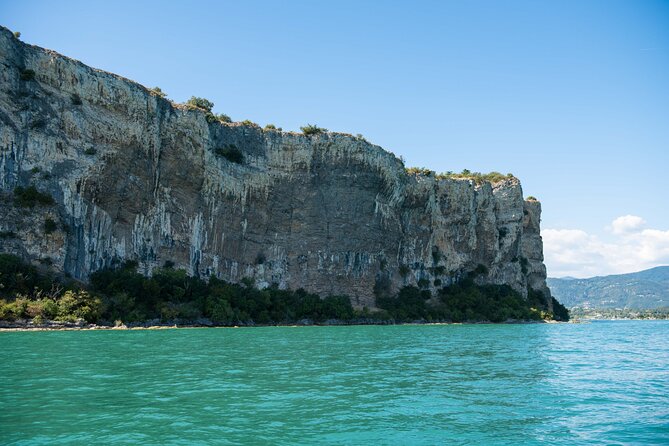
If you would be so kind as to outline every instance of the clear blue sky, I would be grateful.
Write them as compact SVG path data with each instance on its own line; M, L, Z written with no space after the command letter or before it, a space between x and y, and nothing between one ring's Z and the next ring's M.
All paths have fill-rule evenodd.
M436 171L469 170L512 172L522 180L525 193L540 198L544 207L543 228L582 230L602 242L619 243L618 237L605 228L617 217L628 214L643 217L647 229L669 230L669 1L548 1L322 2L170 2L14 1L0 0L0 24L21 32L24 41L52 49L96 67L111 71L150 86L160 86L173 100L184 101L194 94L214 101L216 110L239 120L248 119L296 130L307 122L338 131L364 134L369 140L405 158L408 165L428 167Z

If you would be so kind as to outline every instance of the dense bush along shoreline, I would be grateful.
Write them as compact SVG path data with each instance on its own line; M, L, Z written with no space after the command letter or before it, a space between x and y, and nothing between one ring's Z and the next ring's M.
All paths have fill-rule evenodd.
M567 321L569 317L567 310L554 300L554 313L547 312L543 304L543 295L530 290L528 300L507 285L478 285L474 283L475 272L456 284L440 289L435 297L430 291L411 286L404 287L395 295L377 295L377 309L354 309L348 296L328 296L324 298L304 290L283 290L276 287L261 289L255 288L252 279L244 278L240 284L229 283L213 277L208 280L188 276L184 270L173 269L168 263L148 277L136 272L137 263L127 262L118 268L102 270L92 274L88 286L68 279L58 279L9 254L0 254L0 321L31 320L34 326L53 320L71 323L82 321L107 325L153 321L168 323L227 326L293 324L301 321L316 324L333 322L341 323L461 322L553 319Z

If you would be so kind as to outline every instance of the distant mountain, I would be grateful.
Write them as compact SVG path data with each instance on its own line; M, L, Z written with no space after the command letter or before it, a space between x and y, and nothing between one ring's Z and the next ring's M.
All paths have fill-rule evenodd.
M567 278L548 278L547 283L554 297L568 308L578 307L603 309L608 308L651 309L669 307L669 266L662 266L634 273L594 277L585 279Z

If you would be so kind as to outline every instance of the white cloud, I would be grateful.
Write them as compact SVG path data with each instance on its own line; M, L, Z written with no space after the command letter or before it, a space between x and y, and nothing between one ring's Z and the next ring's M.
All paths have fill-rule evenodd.
M614 237L611 241L605 242L598 236L576 229L542 229L545 259L549 276L554 277L570 276L582 277L633 272L669 263L669 230L642 229L646 222L639 216L627 215L616 218L608 228Z
M627 215L616 218L611 224L611 231L615 234L619 235L639 230L645 224L645 220L640 217L632 215Z

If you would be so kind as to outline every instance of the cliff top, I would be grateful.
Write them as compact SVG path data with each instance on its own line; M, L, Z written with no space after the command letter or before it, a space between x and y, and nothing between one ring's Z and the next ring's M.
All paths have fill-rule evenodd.
M268 136L281 137L285 136L323 139L327 140L344 138L364 147L369 150L381 152L394 159L392 163L402 167L407 174L412 177L424 177L439 182L445 180L460 180L469 181L478 186L487 183L494 185L500 183L520 184L518 179L511 174L504 175L498 172L483 173L464 170L460 173L449 172L439 173L424 168L406 167L403 158L397 156L392 152L367 141L361 134L355 135L349 133L332 131L309 124L301 128L302 132L294 131L285 131L272 125L263 128L258 124L248 120L234 122L225 114L216 115L212 112L214 104L206 99L193 97L185 103L179 103L172 100L158 87L149 88L137 82L114 73L89 66L82 62L52 50L29 44L22 41L8 28L0 26L0 34L4 34L3 38L16 40L25 48L44 53L75 65L79 68L94 75L101 75L127 84L156 99L172 109L185 113L191 113L203 116L209 125L218 125L228 127L239 127L252 128Z

